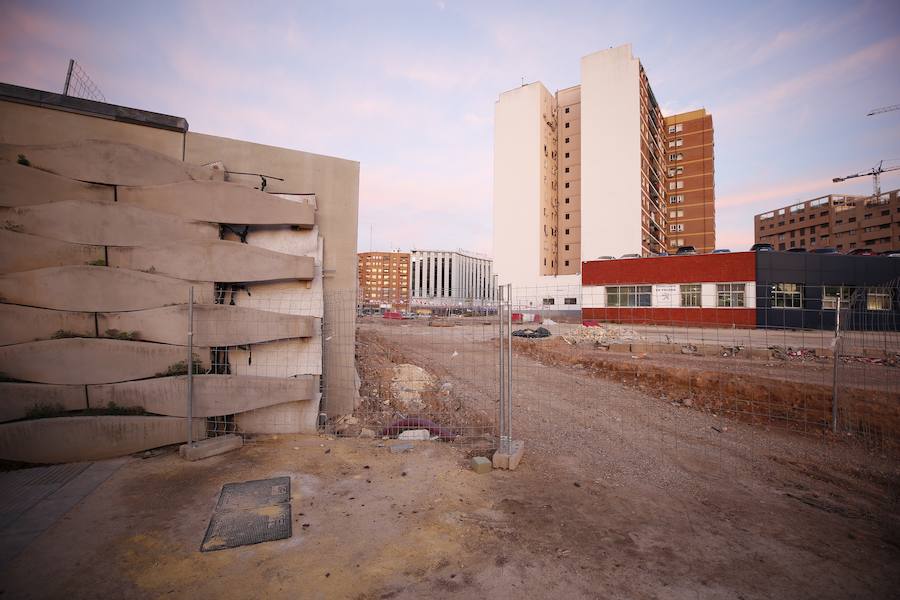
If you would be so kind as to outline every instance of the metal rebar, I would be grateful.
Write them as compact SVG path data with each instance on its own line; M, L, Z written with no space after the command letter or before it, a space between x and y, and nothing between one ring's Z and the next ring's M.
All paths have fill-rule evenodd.
M68 67L64 86L63 95L68 95L74 64L74 59L70 59Z
M187 439L188 447L193 446L192 433L193 376L193 315L194 289L191 285L189 293L188 320L188 352L187 389L187 426L188 428Z

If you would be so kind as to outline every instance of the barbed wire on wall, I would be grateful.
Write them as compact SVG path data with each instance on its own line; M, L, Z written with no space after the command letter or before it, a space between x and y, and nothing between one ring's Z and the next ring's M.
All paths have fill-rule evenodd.
M93 100L103 102L107 101L105 96L102 92L99 87L91 78L80 64L74 59L70 59L65 82L63 93L65 95Z

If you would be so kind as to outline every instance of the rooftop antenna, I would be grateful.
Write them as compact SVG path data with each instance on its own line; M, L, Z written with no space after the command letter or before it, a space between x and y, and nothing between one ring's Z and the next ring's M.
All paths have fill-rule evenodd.
M521 76L521 86L524 86L525 84L525 75Z

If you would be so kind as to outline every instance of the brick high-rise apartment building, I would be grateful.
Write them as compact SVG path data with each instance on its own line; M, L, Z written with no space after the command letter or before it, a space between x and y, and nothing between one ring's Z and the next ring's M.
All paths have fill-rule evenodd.
M512 283L517 286L560 286L560 296L572 296L564 287L580 285L581 261L630 253L648 255L674 249L673 240L711 250L714 245L712 118L703 110L673 116L666 122L640 61L633 56L630 44L585 56L581 60L581 84L551 93L539 81L502 93L495 107L494 191L494 269L501 283ZM669 195L678 198L678 204L669 204ZM673 167L671 180L666 169Z
M666 174L668 199L669 252L680 246L694 246L698 252L707 253L715 250L714 156L712 116L703 109L665 117L667 166Z
M396 309L409 307L410 283L409 277L410 271L410 254L399 252L365 252L358 255L359 299L361 304L365 305Z
M754 217L755 242L770 243L779 251L802 247L808 249L833 247L842 252L863 248L878 252L900 248L900 189L882 193L877 199L870 196L828 195L759 214Z

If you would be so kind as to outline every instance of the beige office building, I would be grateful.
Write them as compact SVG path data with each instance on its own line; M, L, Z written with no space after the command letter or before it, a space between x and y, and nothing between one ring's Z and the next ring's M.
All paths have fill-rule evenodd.
M494 185L494 268L501 282L520 286L559 286L561 296L555 304L563 304L571 286L580 285L581 261L632 253L646 256L671 249L668 162L670 142L667 125L641 62L633 56L630 44L585 56L581 60L581 84L552 93L538 81L502 93L495 106ZM693 132L695 120L707 127L698 143L704 172L709 171L710 177L701 179L711 187L712 136L711 119L703 110L670 117L680 133L689 125ZM712 189L699 203L704 206L703 228L714 227ZM695 183L682 178L678 190Z

